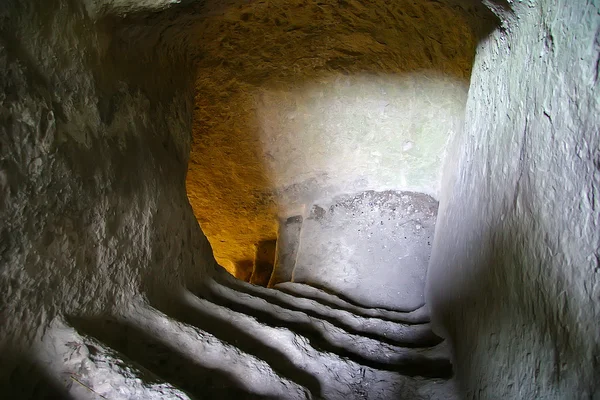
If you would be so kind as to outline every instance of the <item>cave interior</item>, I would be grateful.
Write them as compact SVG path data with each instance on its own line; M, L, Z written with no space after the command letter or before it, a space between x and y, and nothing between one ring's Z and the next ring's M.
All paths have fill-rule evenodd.
M9 399L128 399L600 399L600 95L600 4L595 0L73 0L4 0L0 6L0 175L0 388Z

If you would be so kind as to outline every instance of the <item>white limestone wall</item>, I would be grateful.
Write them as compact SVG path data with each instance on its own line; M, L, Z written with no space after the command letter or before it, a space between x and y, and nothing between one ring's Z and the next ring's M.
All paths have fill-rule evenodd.
M539 1L508 1L512 10L501 14L505 25L479 44L467 106L465 129L454 144L447 160L428 280L428 298L438 329L451 340L455 353L455 370L466 399L588 399L600 396L600 241L600 102L598 77L600 6L596 1Z
M356 193L368 190L405 190L425 193L437 198L440 189L442 162L449 139L459 131L462 125L467 92L467 82L438 73L424 72L397 75L359 74L355 76L334 75L321 79L316 83L292 89L279 90L264 90L256 95L256 112L260 128L261 158L270 181L276 189L276 199L281 215L294 215L318 200L325 200L339 194Z
M319 203L312 206L309 214L304 218L299 236L299 244L291 281L310 285L338 295L348 301L362 306L409 312L424 306L424 288L434 231L438 204L431 196L416 193L387 191L383 192L368 191L354 195L336 197L331 203Z

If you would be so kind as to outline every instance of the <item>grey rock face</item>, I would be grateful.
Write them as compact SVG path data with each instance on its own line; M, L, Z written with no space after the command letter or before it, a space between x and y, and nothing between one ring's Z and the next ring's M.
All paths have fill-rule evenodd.
M448 155L428 281L428 302L439 330L454 343L457 373L465 398L508 399L596 399L600 397L600 307L600 276L598 272L600 233L600 152L600 104L598 72L600 9L598 1L566 1L510 2L510 11L498 10L506 28L494 32L479 48L471 82L464 129Z
M293 275L293 282L304 283L330 290L356 303L367 306L409 311L421 307L424 303L425 278L433 237L437 207L437 202L427 195L407 192L377 192L369 191L357 195L336 197L332 202L315 204L303 223L297 260Z
M15 398L35 397L37 373L27 373L30 364L20 362L31 352L36 363L44 352L35 350L53 321L61 315L117 314L141 294L160 302L184 282L192 287L216 266L206 239L200 230L189 205L184 188L185 173L190 144L191 114L191 74L173 49L157 44L151 31L140 25L129 31L116 20L93 22L79 2L56 1L5 1L0 6L0 230L0 348L14 355L5 357L0 366L0 386L19 386L9 380L15 365L22 365L26 391ZM155 78L169 73L174 77L168 81ZM146 53L150 47L155 54Z

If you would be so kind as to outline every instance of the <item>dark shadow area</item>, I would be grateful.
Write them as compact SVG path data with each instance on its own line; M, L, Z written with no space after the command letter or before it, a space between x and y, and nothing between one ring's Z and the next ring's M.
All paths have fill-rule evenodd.
M343 347L329 341L316 329L310 323L293 320L283 320L266 311L232 301L209 290L205 290L202 294L196 294L200 297L236 312L254 317L260 322L273 327L288 329L305 337L315 349L325 352L331 352L360 364L376 369L399 372L403 375L442 378L452 377L452 365L448 359L434 359L416 354L408 356L399 363L395 364L381 362L363 357L359 352L353 352Z
M256 246L256 250L254 262L254 269L250 279L250 283L261 286L266 287L268 284L272 274L275 261L277 240L268 240L264 241L260 241Z
M2 352L2 358L0 370L0 398L4 399L27 400L74 400L74 398L68 394L68 387L64 387L53 379L39 362L35 361L29 356L23 353L19 353L5 349Z
M243 260L235 263L235 277L240 280L246 282L250 282L253 273L254 267L254 260Z
M307 372L294 365L282 351L255 338L250 334L236 325L215 316L198 308L173 299L167 307L157 308L163 312L167 312L170 317L210 333L219 339L231 345L268 363L276 373L303 386L317 398L321 398L321 386L319 380Z
M206 367L187 357L169 344L145 331L129 323L109 318L100 317L94 318L72 318L68 322L79 332L94 338L121 353L145 369L150 371L164 380L198 398L219 399L265 399L265 397L250 393L244 389L228 374L220 370Z

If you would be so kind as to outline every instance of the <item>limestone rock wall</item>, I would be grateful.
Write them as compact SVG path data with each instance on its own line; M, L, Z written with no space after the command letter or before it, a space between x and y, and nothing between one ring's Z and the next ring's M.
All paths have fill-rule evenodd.
M438 327L452 342L455 353L455 366L465 398L576 399L597 398L600 393L600 339L599 330L600 268L600 155L598 75L600 9L598 2L540 0L527 2L508 1L506 9L497 8L503 19L503 27L479 45L468 99L465 129L447 160L428 281L428 300Z
M205 20L193 30L198 42L198 74L194 115L194 138L187 184L190 201L203 229L213 246L217 260L234 273L234 264L253 259L255 243L277 238L277 219L303 214L314 201L326 201L336 195L372 190L411 190L438 196L441 168L447 141L461 127L471 67L477 41L494 22L480 3L465 1L287 1L251 2L221 8L220 12L207 14Z
M150 20L148 27L133 18L126 23L116 16L93 20L83 5L75 1L3 1L0 5L0 294L0 342L4 354L2 368L10 366L8 349L27 348L38 339L54 316L102 313L117 313L136 296L144 296L158 301L185 280L191 286L215 265L208 243L200 230L187 199L184 185L190 142L193 77L183 41L169 40L169 28Z
M368 191L352 195L340 196L327 203L314 204L303 222L299 237L299 244L292 281L322 288L356 304L393 310L412 311L424 305L424 289L437 212L437 202L429 196L420 193L387 191L383 192Z

